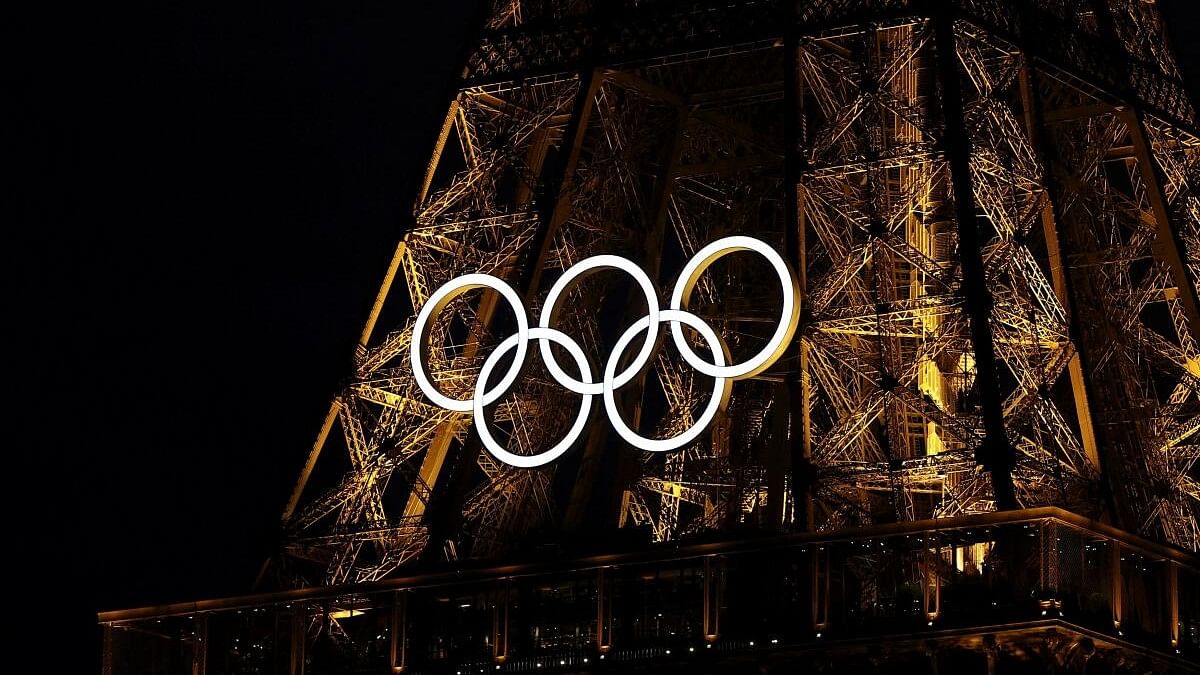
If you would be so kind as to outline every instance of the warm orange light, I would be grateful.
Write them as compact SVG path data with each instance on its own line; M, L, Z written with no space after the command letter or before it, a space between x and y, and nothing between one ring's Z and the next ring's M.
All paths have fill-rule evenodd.
M356 609L340 609L330 612L328 616L330 619L339 620L350 618L363 615L366 612Z

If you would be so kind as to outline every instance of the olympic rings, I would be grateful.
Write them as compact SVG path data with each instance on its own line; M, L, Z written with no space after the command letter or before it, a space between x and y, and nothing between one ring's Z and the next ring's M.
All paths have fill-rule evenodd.
M711 243L687 262L674 288L669 309L660 309L657 294L648 275L626 258L605 254L581 260L563 273L550 289L538 325L531 328L517 292L504 281L486 274L469 274L456 278L434 291L419 312L413 329L410 352L414 377L419 387L434 404L451 411L473 413L477 430L484 447L498 460L514 466L528 468L545 465L563 455L582 435L594 396L601 395L611 426L625 442L644 451L663 452L681 448L695 440L711 424L717 413L727 405L733 381L750 378L766 370L784 353L796 331L800 312L798 283L783 257L762 241L744 236L730 236ZM729 357L723 340L706 322L684 309L699 278L716 260L737 251L749 251L764 256L780 279L783 299L779 324L763 349L742 364L728 365ZM469 290L486 287L498 292L515 311L517 332L504 340L483 363L471 400L459 400L446 396L433 384L424 368L429 356L428 327L451 301ZM689 429L669 439L649 439L638 434L625 423L616 404L615 392L636 378L647 367L658 343L660 324L669 323L673 341L687 364L715 380L709 402ZM488 425L485 409L499 400L515 381L523 367L530 340L536 340L550 376L565 389L582 396L581 406L566 436L549 450L533 455L515 455L496 442ZM578 342L552 326L568 290L587 276L603 270L618 270L630 276L644 293L648 312L621 335L603 369L603 379L595 383L591 365ZM708 345L711 362L696 354L683 334L682 323L695 330ZM576 363L579 379L564 371L550 348L551 341L563 347ZM617 373L625 351L641 332L646 334L634 359ZM494 386L488 387L492 374L505 356L515 350L511 364Z

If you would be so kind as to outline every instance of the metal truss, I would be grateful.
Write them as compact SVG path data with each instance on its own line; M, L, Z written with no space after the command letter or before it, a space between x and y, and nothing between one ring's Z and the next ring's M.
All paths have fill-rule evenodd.
M1043 505L1063 506L1193 550L1200 550L1200 334L1195 281L1200 271L1200 140L1153 2L1129 0L1004 1L830 0L796 4L764 0L595 2L497 0L440 133L417 203L414 224L401 241L356 352L356 372L334 401L284 516L291 554L320 563L325 584L380 579L417 556L490 557L554 531L628 526L659 542L737 528L824 529ZM474 438L468 417L429 405L415 386L408 361L412 313L435 287L462 273L483 272L510 280L536 315L550 281L585 256L612 252L638 261L663 288L692 253L718 237L740 233L768 241L789 257L801 281L803 317L794 345L774 369L735 386L730 406L698 442L676 453L635 455L596 423L578 448L552 466L529 471L495 463ZM766 267L740 255L714 266L699 284L689 307L720 332L734 355L750 354L769 336L779 297ZM448 396L470 398L482 360L511 322L489 294L467 295L434 327L429 369ZM706 384L664 343L657 362L619 402L633 428L663 437L677 434L706 402ZM493 412L495 434L515 453L532 453L555 442L575 406L532 356L520 383ZM601 274L577 286L555 323L598 359L643 309L620 281Z

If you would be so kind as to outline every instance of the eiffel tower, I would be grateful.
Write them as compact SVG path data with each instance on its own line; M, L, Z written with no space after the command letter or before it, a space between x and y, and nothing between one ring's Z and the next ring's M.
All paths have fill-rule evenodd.
M1138 621L1170 669L1175 654L1200 644L1200 577L1194 556L1200 544L1200 133L1154 1L1141 0L492 0L435 143L407 231L399 243L356 349L354 372L332 402L283 515L288 584L374 590L418 571L519 560L798 537L799 543L853 538L864 550L839 557L805 548L803 640L813 640L887 602L901 615L898 587L910 588L920 627L942 619L942 587L974 570L1032 568L1040 618L1075 610L1062 591L1105 564L1105 638L1043 633L1022 654L1044 653L1071 672L1098 653L1118 672L1147 662L1116 645ZM421 391L411 358L416 315L441 285L468 273L503 278L537 318L555 281L579 262L598 255L622 255L666 290L688 260L712 241L740 234L765 242L789 263L800 294L798 328L772 367L731 385L729 402L695 440L672 452L642 452L622 440L596 409L579 442L555 462L533 468L512 467L484 449L472 413L444 409ZM712 326L736 362L762 349L776 327L783 290L761 258L737 253L714 264L695 284L687 308ZM514 331L515 319L498 293L474 290L453 299L430 325L425 369L449 398L471 400L487 356ZM711 398L712 383L666 340L616 404L630 427L648 438L670 438L694 423ZM565 436L580 399L549 376L544 359L531 350L524 371L491 411L489 434L514 455L533 456ZM597 274L575 284L553 319L597 363L648 309L634 286L616 274ZM754 640L726 643L735 575L704 558L698 647L750 650ZM580 672L622 645L611 640L602 564L588 639L599 651L565 651L561 666ZM489 656L462 667L525 664L508 652L511 605L490 595ZM871 553L882 532L924 541L901 560ZM305 613L349 644L353 631L334 626L352 602ZM1016 653L980 632L972 648L993 666ZM1132 567L1142 564L1164 586L1132 591ZM391 667L401 673L411 638L391 638ZM838 585L857 599L834 617L830 595ZM413 672L453 672L463 651L452 647L442 666ZM296 672L295 642L321 628L294 629L291 672ZM885 659L869 649L855 659Z
M421 555L493 558L523 543L529 533L582 527L644 528L657 543L745 527L797 532L1054 505L1193 551L1199 549L1200 327L1195 281L1200 268L1200 139L1154 4L1138 1L951 2L528 2L495 2L442 126L413 214L362 335L351 382L335 398L284 517L293 553L324 566L316 581L331 584L382 579ZM498 463L473 439L471 416L433 406L416 387L408 360L413 315L435 288L461 274L485 272L508 280L534 309L558 274L591 254L624 254L664 282L705 243L734 233L753 235L785 254L800 277L804 320L787 354L769 371L734 386L732 402L711 433L676 453L651 454L625 448L599 423L575 452L549 468L521 469ZM447 394L470 399L484 357L510 323L490 293L461 299L439 326L429 368ZM756 298L767 284L754 261L736 258L701 282L694 303L737 353L752 353L779 297ZM561 437L572 412L554 405L567 393L533 372L495 413L513 453L529 454ZM672 355L663 355L642 384L639 423L647 433L669 434L705 404L707 385ZM617 282L602 276L576 290L557 325L601 356L613 340L597 319L602 308L629 305L611 316L631 322L644 311ZM348 469L324 492L309 487L310 475L332 456Z

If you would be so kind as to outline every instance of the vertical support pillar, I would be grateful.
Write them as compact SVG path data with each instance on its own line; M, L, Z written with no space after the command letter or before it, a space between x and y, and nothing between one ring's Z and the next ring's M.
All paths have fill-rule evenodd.
M791 489L788 483L792 465L791 456L795 451L790 437L792 431L790 421L793 413L790 393L794 382L790 381L774 385L774 399L771 429L772 442L767 455L767 474L768 496L767 507L768 521L771 526L789 529L797 526L793 519L797 512L788 508L789 499L785 491ZM795 497L793 489L791 501L794 507Z
M606 568L601 567L597 573L597 617L596 638L598 651L603 655L612 649L612 624L611 587Z
M1179 650L1181 639L1180 602L1179 569L1179 564L1172 560L1167 560L1167 594L1168 614L1167 618L1169 645L1174 650Z
M931 532L925 537L924 550L924 560L921 567L923 596L923 607L926 620L931 625L940 616L940 575L939 571L942 550L937 532Z
M1051 278L1055 293L1068 313L1068 332L1076 350L1067 365L1082 445L1090 463L1096 468L1101 478L1099 482L1108 516L1114 524L1131 530L1134 520L1123 491L1112 488L1123 484L1123 467L1112 444L1104 442L1104 430L1096 425L1091 411L1103 409L1096 405L1097 393L1088 374L1092 372L1080 321L1077 298L1095 295L1086 278L1075 280L1069 272L1067 258L1062 248L1067 232L1061 209L1067 189L1061 191L1052 179L1053 154L1050 148L1042 104L1035 95L1039 73L1026 62L1020 70L1020 88L1030 142L1043 167L1042 185L1045 192L1042 214L1043 231Z
M818 545L813 555L812 562L812 625L818 636L829 627L829 595L831 580L831 553L828 545Z
M395 674L405 673L407 665L407 591L395 591L393 598L393 604L390 622L390 652L389 659L391 672Z
M982 220L976 208L970 170L971 140L966 126L952 10L943 6L934 17L935 52L941 82L944 125L943 151L949 165L958 227L965 306L970 320L972 345L976 361L976 385L980 396L985 437L982 447L976 449L976 461L990 473L997 510L1010 510L1018 507L1011 472L1015 464L1015 453L1009 441L1005 427L996 356L990 322L994 302L988 287L980 234Z
M1123 584L1121 568L1121 546L1119 541L1110 539L1110 578L1112 615L1114 627L1120 634L1123 616Z
M504 664L508 658L509 604L509 595L510 583L508 579L502 579L499 584L493 605L492 639L493 659L496 664Z
M680 157L687 137L687 128L691 109L685 99L666 100L676 106L676 120L670 143L666 144L659 156L659 163L663 168L663 174L647 213L650 228L645 241L642 266L651 280L657 282L661 273L661 254ZM589 508L609 435L607 427L596 425L588 435L571 493L564 522L567 529L576 530L585 524L585 511ZM643 393L632 400L626 417L632 429L638 429L641 422L645 395L645 382L648 369L636 379L633 388ZM645 90L643 81L626 75L606 73L606 77L623 77L622 83L661 100L671 98L663 92ZM620 484L610 491L608 504L623 501L624 489ZM629 313L637 303L635 289L631 287L626 303ZM599 88L588 88L589 100L593 100ZM623 503L618 513L618 520L624 517ZM601 526L611 526L610 521Z
M290 638L289 675L304 675L306 654L306 617L303 605L297 605L295 611L292 616Z
M804 190L800 183L803 161L799 148L801 143L801 111L798 18L796 14L798 3L780 3L786 8L781 19L786 22L784 36L785 62L784 84L785 188L787 192L785 207L785 247L785 253L796 270L802 304L800 322L793 341L799 359L797 376L788 380L788 433L786 443L790 451L790 477L794 527L804 531L811 531L816 527L811 499L814 471L811 462L811 419L809 406L811 399L807 342L803 339L807 322L807 252L805 211L803 202Z
M720 635L720 627L719 623L720 615L722 577L721 570L721 561L713 556L704 557L703 574L703 624L702 628L705 641L711 643L717 641Z
M193 620L192 639L192 652L191 675L205 675L207 667L208 629L208 618L206 614L196 614Z
M516 285L519 292L524 293L527 299L532 299L537 293L540 286L544 263L553 248L554 236L558 230L570 217L574 206L572 195L576 178L575 171L583 152L583 147L594 108L596 96L604 82L606 76L597 68L583 68L580 73L580 84L564 140L567 153L556 165L543 167L542 183L551 194L541 195L539 201L544 204L539 229L530 245L532 250L538 250L536 259L529 261L527 268Z
M1044 123L1034 90L1036 74L1026 60L1021 66L1019 77L1022 105L1030 144L1042 165L1041 181L1044 192L1042 200L1041 218L1050 274L1055 294L1062 306L1068 309L1068 329L1071 340L1076 347L1068 366L1070 379L1080 431L1080 439L1089 461L1098 469L1103 469L1091 415L1091 396L1086 383L1082 358L1082 338L1077 313L1070 310L1074 307L1070 276L1067 272L1067 263L1062 251L1058 226L1060 218L1054 207L1060 203L1050 177L1050 164L1043 142L1041 128Z
M1040 587L1041 597L1039 603L1042 617L1050 616L1052 610L1056 613L1061 609L1060 588L1058 533L1058 525L1056 521L1049 520L1042 522L1039 528L1040 548L1039 556L1040 564Z

